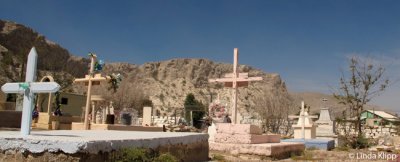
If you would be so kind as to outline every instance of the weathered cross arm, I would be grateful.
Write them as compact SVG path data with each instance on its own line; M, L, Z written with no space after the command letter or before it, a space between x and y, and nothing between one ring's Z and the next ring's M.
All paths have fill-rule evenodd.
M291 115L287 117L292 119L296 118L300 118L302 116L295 116Z
M100 78L91 78L90 81L103 81L112 79L108 76ZM74 82L74 83L77 82L88 82L88 79L86 78L77 78L79 79L75 79Z
M8 83L4 84L1 88L2 91L6 93L24 93L28 87L32 93L52 93L56 92L60 89L60 85L54 82L50 82L38 83L40 82L28 83L22 82L20 83Z
M292 118L300 118L304 117L305 119L305 117L312 118L318 118L318 116L313 115L309 116L311 115L305 115L295 116L291 115L287 117Z
M239 73L238 77L241 78L248 78L249 76L249 74L247 73ZM228 73L223 76L226 78L233 78L234 76L234 74L232 73Z
M106 76L104 77L100 75L95 75L95 76L90 78L90 81L101 81L110 80L111 78L110 76ZM85 78L78 78L74 80L74 83L79 82L88 82L89 80L89 75L86 75Z

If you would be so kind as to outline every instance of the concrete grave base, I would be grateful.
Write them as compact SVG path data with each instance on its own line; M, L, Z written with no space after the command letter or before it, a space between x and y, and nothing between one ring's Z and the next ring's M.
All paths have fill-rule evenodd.
M204 161L208 160L209 147L207 134L193 133L156 132L115 131L105 130L78 130L66 131L61 130L57 131L32 131L31 135L25 137L20 136L20 132L14 131L0 131L0 161L106 161L112 159L112 152L124 148L143 148L155 150L161 153L168 152L180 159L184 161Z
M240 124L220 123L216 123L216 133L214 136L214 141L209 141L210 150L215 151L241 156L246 155L253 155L261 157L281 158L285 158L289 157L293 154L298 154L302 152L305 147L303 143L280 143L280 136L276 135L262 134L262 130L257 126L249 124Z
M254 155L264 157L270 157L280 159L287 158L294 154L297 155L301 153L305 148L304 144L300 143L273 143L251 144L231 144L223 143L209 142L209 144L210 150L223 152L226 153L233 155Z
M250 144L269 143L279 143L280 141L280 135L275 135L271 134L265 135L245 134L236 134L234 135L226 133L216 133L214 139L215 137L215 141L217 141L220 143L235 143Z
M163 131L163 127L145 126L135 126L129 125L131 126L116 124L93 124L91 123L89 127L90 127L91 130L111 130L136 131L142 131L157 132L161 132ZM72 122L72 126L71 129L74 130L84 130L84 126L83 123Z
M300 142L305 144L306 148L315 148L323 150L331 150L335 148L335 140L325 139L305 139L307 140L299 139L286 139L281 141L284 143L299 142Z

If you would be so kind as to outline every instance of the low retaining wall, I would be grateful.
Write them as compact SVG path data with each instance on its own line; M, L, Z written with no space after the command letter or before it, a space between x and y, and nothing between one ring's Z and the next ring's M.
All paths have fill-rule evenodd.
M207 161L209 152L208 135L199 133L184 133L162 132L144 132L122 131L112 131L91 130L87 131L34 131L30 136L20 136L18 132L4 131L0 133L0 161L55 161L59 162L64 161L86 161L90 162L107 161L113 161L115 151L124 148L141 148L150 149L159 153L165 153L167 152L183 161Z
M115 151L107 152L100 152L96 154L77 152L79 153L70 154L62 152L48 152L34 153L26 151L25 152L13 150L0 151L0 161L5 162L9 161L28 162L36 161L41 162L49 161L66 162L92 162L111 161L115 161L114 156ZM208 142L197 142L195 143L187 144L185 145L181 144L161 146L151 150L160 154L165 153L169 153L174 156L179 160L191 162L192 161L208 161Z

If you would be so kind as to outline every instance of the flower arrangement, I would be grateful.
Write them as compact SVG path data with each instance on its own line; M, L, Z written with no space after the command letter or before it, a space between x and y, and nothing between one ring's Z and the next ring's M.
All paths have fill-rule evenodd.
M94 67L94 71L98 72L102 70L105 64L103 60L98 60L100 61L96 61Z
M119 74L112 73L112 74L108 76L112 79L109 80L110 85L109 90L112 89L113 89L114 92L116 92L116 91L119 87L120 84L122 80L122 78L121 74L117 73Z
M220 118L224 116L222 115L225 115L226 112L224 111L226 111L225 106L219 103L212 103L211 105L210 103L209 109L209 113L211 117L216 117Z

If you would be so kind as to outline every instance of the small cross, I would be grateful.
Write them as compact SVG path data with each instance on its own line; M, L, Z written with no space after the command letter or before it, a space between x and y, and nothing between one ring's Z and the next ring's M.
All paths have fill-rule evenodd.
M32 117L32 111L34 107L33 100L34 102L34 93L53 93L58 91L60 87L56 82L34 82L36 79L37 53L34 47L30 51L28 58L25 82L19 83L8 83L4 84L1 88L4 93L23 93L24 95L22 115L21 124L21 135L25 136L30 134L31 123Z
M306 125L305 120L307 119L311 120L313 118L318 118L318 116L312 116L308 115L308 113L305 109L304 101L302 101L300 115L296 116L289 116L289 118L298 118L298 123L297 123L299 126L301 122L302 130L302 139L305 139L305 123ZM309 124L311 123L306 123Z
M233 69L233 73L225 74L225 78L209 79L209 82L223 82L225 85L225 87L231 87L232 89L232 110L233 123L235 124L239 124L237 118L237 99L238 87L246 87L250 81L259 81L264 79L261 77L250 77L249 78L248 73L239 73L237 69L238 69L238 48L234 48L234 58Z

